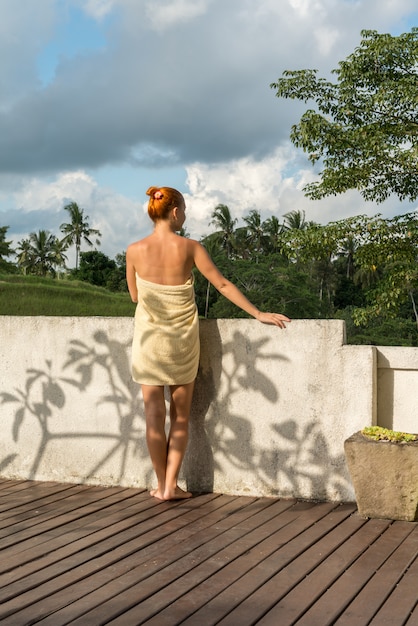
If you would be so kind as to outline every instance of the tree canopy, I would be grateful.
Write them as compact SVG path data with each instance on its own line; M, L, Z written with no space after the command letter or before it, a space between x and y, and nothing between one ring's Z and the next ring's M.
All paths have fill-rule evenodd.
M89 217L84 214L84 209L80 209L77 203L72 202L64 207L64 208L69 214L71 221L70 223L65 223L60 226L60 230L65 236L63 241L66 246L75 245L76 249L76 269L78 269L78 265L81 246L83 240L88 246L93 246L93 242L89 239L92 235L96 235L96 244L99 246L101 234L99 230L91 228L88 221Z
M56 267L65 267L66 258L65 254L66 246L56 236L45 230L38 230L40 231L30 233L29 238L23 240L18 243L17 254L17 263L24 273L31 273L36 275L45 276L49 275L56 276Z
M290 137L295 146L300 147L307 153L312 164L322 159L323 168L320 174L320 180L306 185L304 190L307 196L316 199L345 192L350 189L358 189L366 200L384 201L392 193L403 199L415 200L418 195L418 28L414 27L410 32L395 36L365 29L361 32L362 41L355 51L332 72L338 78L336 83L317 77L317 69L287 70L271 87L276 90L277 97L316 103L317 110L309 109L303 114L298 124L293 126Z
M9 226L4 226L0 228L0 270L3 271L7 270L11 268L11 264L4 258L13 255L14 251L12 248L12 241L6 241L6 234L8 230Z

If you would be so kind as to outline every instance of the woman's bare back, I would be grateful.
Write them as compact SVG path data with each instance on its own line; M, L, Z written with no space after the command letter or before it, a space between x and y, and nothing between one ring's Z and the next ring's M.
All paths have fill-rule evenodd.
M144 280L160 284L173 285L183 284L189 279L194 263L191 241L174 233L163 233L155 232L149 236L129 246L127 253L135 272Z

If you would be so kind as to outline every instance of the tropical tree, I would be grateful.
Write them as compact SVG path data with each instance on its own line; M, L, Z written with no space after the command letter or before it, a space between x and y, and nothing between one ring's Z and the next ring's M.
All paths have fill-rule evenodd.
M77 270L78 266L81 244L83 242L90 246L94 245L90 238L92 235L96 235L96 245L100 245L100 240L101 234L99 230L90 228L88 220L90 218L84 214L84 210L79 208L78 203L72 202L64 207L64 208L69 214L71 222L67 223L63 223L60 227L61 232L65 235L63 241L68 246L75 245L76 249L76 265L75 269Z
M283 225L284 229L291 229L302 230L307 227L307 223L305 219L305 212L298 210L293 210L283 215L284 223Z
M283 225L281 224L276 216L272 216L264 221L262 226L266 237L266 245L270 252L278 252L280 249L280 236L283 231Z
M263 225L261 221L261 216L258 210L251 210L248 216L244 217L243 220L245 222L247 231L246 235L247 245L251 248L257 262L258 264L259 256L263 252L264 242L266 238Z
M17 263L18 267L22 270L23 274L26 275L30 266L30 259L31 243L29 239L23 239L18 242L16 251L17 257Z
M211 285L210 281L206 280L200 273L195 272L195 285L196 299L199 311L200 314L207 318L210 306L218 299L218 292ZM210 256L218 267L222 270L223 261L226 259L226 253L221 244L219 233L213 233L201 239L201 243L205 248Z
M223 204L218 204L213 211L211 216L212 218L210 224L213 224L218 230L222 246L225 250L228 258L231 258L234 250L235 244L234 231L237 220L232 218L229 208Z
M372 279L368 297L369 304L364 308L354 311L354 321L358 324L364 323L374 317L396 315L405 301L410 301L417 326L418 328L418 315L416 302L418 289L418 216L416 211L385 220L380 216L368 220L365 240L356 253L356 263L363 272L363 281L366 270Z
M292 128L290 137L295 146L300 147L307 153L312 164L322 159L323 170L320 174L320 180L309 184L304 189L307 196L316 199L357 188L366 200L384 201L392 192L402 199L415 200L418 196L418 28L414 27L410 32L395 36L364 30L359 47L333 71L337 78L335 83L316 76L317 70L309 69L285 72L271 87L275 89L277 97L316 102L317 110L308 109Z
M113 273L114 273L117 267L116 262L100 251L94 251L82 252L80 255L80 267L71 273L78 279L97 286L107 287L109 282L111 282Z
M40 230L36 233L34 232L30 233L28 240L24 240L18 244L18 264L23 267L26 274L28 270L31 273L42 276L50 275L55 276L57 267L64 267L66 258L63 249L62 243L52 234L45 230Z
M343 259L346 267L346 278L353 278L355 270L355 260L354 262L357 246L354 236L350 234L346 239L342 241L339 249L338 256Z
M335 264L345 251L349 240L352 267L356 270L351 271L353 284L361 285L365 292L367 304L353 309L353 318L356 325L366 324L378 316L382 318L398 314L401 307L410 301L418 325L418 319L416 302L418 287L418 220L417 211L388 219L384 219L379 215L373 217L359 216L329 223L325 226L311 226L303 230L294 229L286 231L284 235L285 243L284 249L292 260L297 260L300 267L304 267L311 275L326 278L327 282L326 286L328 295L334 284L331 268L326 268L326 264Z
M6 234L9 227L5 226L0 228L0 271L9 271L12 266L5 258L15 253L11 246L13 242L9 241L6 241Z

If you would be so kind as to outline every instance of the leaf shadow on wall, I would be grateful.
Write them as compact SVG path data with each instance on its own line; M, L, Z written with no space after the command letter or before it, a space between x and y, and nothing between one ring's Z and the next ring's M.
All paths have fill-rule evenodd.
M307 407L306 414L297 419L283 413L280 403L280 381L274 381L266 373L273 362L287 364L290 359L271 347L271 335L254 340L238 330L234 333L231 341L222 343L216 320L206 320L205 325L211 325L210 332L201 332L201 363L195 391L190 427L190 443L184 464L184 472L189 490L213 491L216 473L223 474L237 470L240 479L237 491L244 489L246 484L257 485L261 493L272 496L317 498L341 500L350 489L343 449L339 455L330 448L322 421L315 416L314 408ZM256 416L248 415L243 394L249 392L264 398ZM256 432L264 411L269 411L270 432L261 444ZM252 398L251 406L258 406ZM276 365L270 371L277 371Z
M231 407L243 390L261 394L272 406L279 400L278 388L259 366L259 361L287 360L276 352L265 352L265 346L270 341L268 337L252 341L240 331L235 331L231 342L222 342L216 320L206 320L203 326L211 328L209 332L201 332L201 358L199 372L196 383L190 425L190 441L184 464L184 472L189 490L213 491L215 472L222 472L225 460L235 468L258 475L260 470L256 450L253 444L255 423L251 416L236 413ZM225 366L225 360L229 360L229 365Z
M46 359L44 368L31 368L26 371L26 380L23 388L16 388L11 392L0 392L0 404L12 403L16 405L12 430L13 440L18 443L27 420L36 419L40 432L40 437L29 472L29 479L36 479L43 459L48 447L56 440L78 440L108 442L107 451L102 457L96 458L93 452L91 467L81 478L87 482L95 477L101 469L111 460L117 458L119 467L118 474L115 478L118 483L124 478L130 454L143 459L147 454L145 444L145 433L137 385L132 383L128 353L128 346L109 338L106 332L99 330L94 333L90 346L83 341L75 340L70 341L65 361L61 368L50 359ZM84 393L89 389L98 370L102 370L106 379L106 394L97 398L96 404L110 404L110 412L117 418L118 432L58 430L65 422L61 414L74 394L74 388L81 394L73 409L77 412L77 402L82 406ZM3 469L16 459L17 453L0 462ZM60 375L54 374L60 369Z

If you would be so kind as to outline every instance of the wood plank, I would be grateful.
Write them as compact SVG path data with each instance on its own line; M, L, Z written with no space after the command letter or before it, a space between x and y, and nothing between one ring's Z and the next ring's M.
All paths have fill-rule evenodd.
M405 624L405 626L418 626L418 600L408 620Z
M184 595L148 621L147 624L164 625L180 623L189 625L215 624L239 603L272 576L281 566L281 556L279 552L284 544L288 548L293 543L294 553L288 553L288 557L291 561L296 554L305 550L307 544L313 543L320 536L329 532L332 527L339 524L352 513L353 507L341 507L329 503L325 505L317 505L314 510L304 513L303 517L304 525L300 526L300 520L291 524L294 537L288 535L289 527L285 536L277 523L268 538L262 540L238 558L229 563L215 576L209 577L189 593Z
M161 503L138 489L24 481L4 481L0 480L0 622L10 626L35 623L45 626L95 626L106 623L121 626L144 624L151 626L271 625L278 626L352 626L418 626L418 523L367 520L359 516L352 504L319 503L280 499L203 494L184 501Z
M8 526L12 526L12 532L15 524L32 518L35 512L38 516L42 509L54 504L59 501L63 500L73 493L77 493L86 488L77 484L73 486L69 485L63 489L51 490L46 491L44 495L37 494L36 498L33 494L28 494L23 497L16 496L15 498L7 497L7 505L3 503L3 508L0 513L0 530Z
M78 518L56 528L51 529L45 534L49 549L45 550L45 542L33 544L29 539L30 546L25 548L23 554L21 551L15 552L12 547L0 553L0 557L7 558L7 570L0 574L0 601L4 599L5 587L12 582L32 574L36 571L43 569L56 562L64 559L109 538L116 538L119 532L138 525L138 515L145 514L147 518L153 515L147 511L158 504L155 500L141 494L141 496L118 500L105 509L94 511L82 518ZM108 549L115 549L115 544L107 546ZM52 577L57 574L53 572Z
M300 626L325 626L333 624L344 609L367 582L389 557L400 543L409 535L412 529L407 523L392 524L384 521L387 527L383 533L376 536L376 540L371 536L369 541L362 543L358 542L358 537L354 537L353 553L348 555L348 559L343 561L340 569L330 567L330 563L324 562L321 567L312 572L311 576L287 597L271 612L272 617L279 612L285 616L284 623L294 623ZM318 589L317 597L308 593L309 579L314 577L323 584ZM380 532L381 520L369 520L367 525L368 530ZM311 601L316 602L303 615L297 622L295 618L301 615L300 603L303 596L306 608ZM335 574L335 583L331 578L324 568ZM262 620L266 626L272 622L268 620ZM299 606L294 605L298 600Z
M6 491L4 492L11 491L15 491L19 489L25 489L29 487L32 487L35 481L25 480L11 480L5 479L0 481L0 489ZM41 482L36 484L42 484Z
M60 575L3 603L0 609L0 617L7 617L9 623L24 623L27 618L40 619L48 614L52 610L57 610L106 583L112 581L118 573L123 574L130 571L138 558L138 553L141 549L141 543L137 535L145 535L143 541L145 545L152 544L152 551L156 549L155 545L158 537L165 534L163 521L170 521L175 515L183 515L200 503L197 497L186 503L179 501L175 503L159 503L155 500L160 514L156 518L146 519L136 525L135 537L128 533L128 544L122 544L120 550L110 549L108 544L101 545L101 553L94 550L88 561L84 558L82 564L78 564L79 555L75 555L69 569L65 569ZM241 499L233 498L238 501L236 505L242 512L243 506ZM121 543L121 532L115 540ZM43 598L48 598L47 607ZM230 515L231 523L233 523L233 515ZM201 542L205 543L203 536Z
M393 591L405 573L417 557L418 553L418 526L414 525L412 531L361 590L360 591L335 623L335 626L350 626L363 623L368 624ZM372 545L370 550L375 550Z
M270 519L275 516L276 511L291 508L294 502L279 502L269 499L263 501L240 497L238 501L242 505L233 512L226 510L221 518L203 530L195 533L185 541L177 542L177 536L171 537L171 548L138 567L134 559L131 560L131 569L117 579L110 577L108 572L104 571L103 586L93 595L86 598L87 603L93 606L92 610L71 623L75 625L81 624L84 626L101 623L125 611L126 606L131 606L141 599L151 596L157 591L163 590L174 580L191 571L195 572L197 565L227 546L235 547L236 541L259 525L260 520ZM246 529L240 529L240 524L244 525Z
M86 488L81 492L71 495L55 507L53 506L47 511L33 518L17 524L13 530L5 529L1 532L1 550L10 547L12 553L23 552L35 544L48 542L48 533L51 529L63 527L73 520L84 518L92 512L105 509L114 501L121 497L131 497L129 491L121 488L117 489L95 488ZM0 571L4 571L2 566L0 562Z
M232 545L228 545L210 558L200 563L191 571L184 573L184 568L179 570L177 576L167 577L164 586L159 590L155 589L151 598L145 598L123 614L109 623L116 625L129 624L132 619L149 620L157 613L186 593L191 601L197 585L210 577L214 585L216 580L215 575L230 562L249 555L246 565L251 568L251 562L254 558L254 553L265 548L267 553L271 553L275 546L285 544L304 530L309 526L315 523L336 505L328 504L313 507L308 503L297 503L290 509L285 510L278 518L272 519L265 530L267 537L260 535L260 527L253 525L253 530L244 542L242 537ZM260 546L260 539L264 539L265 544ZM279 527L278 533L274 531ZM158 624L159 614L156 619ZM167 611L164 615L167 619ZM160 577L167 573L163 572ZM270 537L275 533L274 538ZM141 599L137 596L137 601Z
M155 523L154 518L160 509L159 517L160 521L174 519L182 514L177 508L169 505L165 517L161 512L161 505L154 499L147 496L146 500L139 500L122 514L118 510L110 517L97 517L88 525L73 529L73 524L69 525L66 532L61 531L57 541L51 546L51 551L42 557L42 553L37 554L35 569L33 565L35 557L33 553L26 567L20 566L18 571L19 577L11 580L5 575L1 577L0 601L3 602L21 594L28 585L27 578L30 577L32 587L34 582L38 585L53 579L75 567L106 554L111 553L113 560L117 560L138 550L138 547L153 543L155 539ZM158 538L165 534L159 524ZM148 535L151 527L153 536ZM63 544L62 550L56 549ZM155 512L150 513L152 507ZM216 497L212 495L207 497Z
M304 515L305 526L301 526L293 536L289 534L277 541L275 552L254 566L234 583L227 586L199 609L188 619L183 622L189 626L201 624L216 624L223 619L224 623L237 624L254 623L275 601L277 594L284 593L295 584L306 576L319 560L323 559L361 526L365 521L352 515L355 506L341 505L327 511L323 502L316 507L318 513L321 508L325 514L322 519L308 518ZM281 577L277 578L278 572L284 572ZM243 610L239 608L244 604ZM274 577L274 583L270 584Z
M283 568L254 593L245 600L223 620L219 622L223 626L230 626L240 623L240 619L258 621L273 619L277 622L277 616L281 611L282 607L281 600L299 583L301 593L299 601L301 607L309 606L312 601L319 596L327 583L331 584L339 574L342 568L346 567L362 553L366 547L380 535L390 523L380 520L376 523L368 523L357 515L353 515L326 537L318 545L314 545L301 555L301 558L289 563L287 567ZM332 552L323 560L322 555L333 535L335 543ZM262 617L269 610L273 610L276 616ZM310 567L307 571L305 558L309 559Z
M387 624L391 626L403 626L417 605L418 593L418 556L415 559L386 601L370 623L370 626L381 626Z

